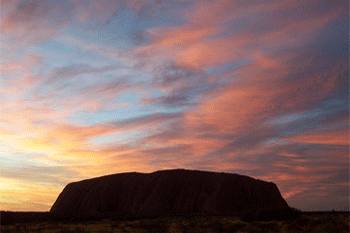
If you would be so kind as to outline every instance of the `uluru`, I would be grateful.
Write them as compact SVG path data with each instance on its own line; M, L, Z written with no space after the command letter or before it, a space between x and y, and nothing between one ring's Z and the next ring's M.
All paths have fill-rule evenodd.
M246 176L235 174L181 169L156 171L152 173L139 173L135 172L114 174L75 182L68 184L60 194L49 212L54 214L75 216L90 215L126 215L149 216L182 215L198 214L203 215L239 215L247 211L272 208L290 208L281 195L277 187L274 183L256 179Z

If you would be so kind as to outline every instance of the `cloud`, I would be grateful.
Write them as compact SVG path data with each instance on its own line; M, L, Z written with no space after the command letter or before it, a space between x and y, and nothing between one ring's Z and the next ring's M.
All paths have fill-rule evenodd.
M6 189L2 190L2 194L1 205L2 210L17 211L48 211L51 207L55 201L59 192L63 189L61 188L48 188L47 186L33 185L20 190Z
M2 167L1 170L1 177L0 179L2 184L0 189L1 195L1 206L2 210L23 211L47 211L52 205L57 197L57 195L67 183L77 178L78 178L77 173L70 171L66 168L49 165L43 165L39 166L35 165L35 158L40 158L40 156L31 154L29 155L31 159L18 159L24 154L19 154L11 150L8 158L4 157L1 158Z
M68 28L73 24L79 25L90 24L98 24L104 26L108 25L115 16L122 10L128 10L136 13L141 17L145 17L154 14L158 11L159 1L148 0L140 1L126 1L100 0L99 1L65 0L59 2L50 0L44 2L36 0L27 1L25 0L17 0L15 1L3 1L1 5L3 14L3 18L1 28L4 36L2 39L13 45L15 50L15 46L30 45L53 39L58 36L63 30Z
M300 143L308 143L321 144L342 145L349 145L349 132L348 128L343 130L339 130L335 131L334 130L327 132L322 131L316 132L318 131L303 133L305 134L297 136L295 135L293 136L285 139L289 140L288 141Z
M281 63L273 69L263 67L257 62L251 63L235 71L241 76L229 86L223 88L222 92L218 97L208 101L199 108L199 111L191 113L187 116L194 126L200 122L211 125L221 133L230 132L234 132L242 137L242 133L251 131L252 127L259 128L259 125L269 117L277 116L281 114L304 111L314 107L329 95L341 88L340 84L348 71L345 64L341 70L337 63L327 71L322 74L311 74L307 71L320 64L315 58L314 65L310 66L306 69L296 66L294 60L299 60L298 64L302 64L303 57L299 56L292 59L285 59L277 57L272 59ZM296 75L295 71L298 73L297 80L290 81L290 77ZM302 75L301 71L305 71Z
M87 64L75 64L77 65L73 65L56 68L52 70L51 71L46 81L49 85L50 84L54 82L62 82L62 80L67 79L71 79L80 75L97 74L102 74L106 72L113 71L120 69L124 68L123 67L114 65L109 65L102 67L92 67L91 65Z
M44 2L36 1L15 1L10 4L6 3L1 7L5 7L4 11L5 13L1 27L2 31L7 33L10 35L10 39L14 40L15 45L29 44L53 38L59 30L65 28L72 19L70 15L71 9L68 4L64 4L51 1Z
M194 106L199 102L204 100L200 99L204 94L224 84L214 83L216 82L211 82L208 74L202 70L193 69L192 67L186 67L173 63L168 63L156 66L155 66L153 71L154 77L150 85L151 88L160 90L164 93L162 96L150 98L144 98L140 101L145 104L149 104L158 105L171 108Z
M22 185L27 184L37 184L60 188L64 186L70 179L75 178L77 174L69 171L63 167L47 166L19 166L15 167L10 166L10 167L6 165L6 162L3 162L4 166L2 170L2 179L6 179L14 183L20 183L21 185L17 185L17 188L21 188ZM66 173L64 177L58 174ZM11 188L16 189L15 186ZM69 177L69 179L66 178Z
M134 118L113 122L110 124L112 125L118 129L121 130L121 129L126 130L134 128L143 127L149 125L157 124L166 121L179 118L182 117L182 113L155 113L148 115Z
M7 143L23 150L42 153L42 152L51 153L64 153L68 150L83 148L92 144L88 142L88 140L95 137L99 137L117 132L138 130L146 127L150 127L181 117L181 114L177 113L156 113L150 115L117 121L98 124L90 126L77 126L65 123L60 124L56 123L44 124L39 128L34 128L33 125L29 125L25 129L25 135L20 131L11 134L3 139ZM13 143L13 139L21 141Z
M347 159L348 150L348 146L320 145L291 143L293 144L277 144L266 147L254 148L257 150L250 150L245 152L238 156L235 156L231 161L234 165L236 161L242 164L247 163L248 170L238 168L234 168L229 171L253 176L253 177L269 181L275 182L279 188L283 196L292 207L308 210L312 210L310 204L316 204L318 209L327 210L327 205L322 205L325 196L335 195L340 197L337 206L347 207L347 202L348 190L342 188L348 178L346 175L349 163ZM302 201L303 196L308 198L307 202ZM329 160L330 155L335 160ZM310 200L312 195L315 200Z
M143 59L153 54L158 57L172 60L182 65L199 68L210 67L216 66L228 62L238 62L244 59L254 58L256 53L265 49L275 49L281 46L286 48L298 46L306 43L312 40L319 29L320 29L340 15L345 14L345 10L341 7L335 5L327 4L330 8L328 9L322 8L322 15L314 9L303 17L294 17L295 11L299 16L303 15L301 8L297 8L296 1L287 1L278 3L274 2L269 3L259 2L254 4L250 3L243 3L224 1L213 1L212 2L198 3L194 4L184 11L187 22L179 26L167 27L160 27L149 30L150 43L134 50L134 53L139 55ZM277 16L279 17L279 25L275 25ZM284 15L288 14L291 17L282 17L282 11ZM263 17L268 15L272 15L269 17Z

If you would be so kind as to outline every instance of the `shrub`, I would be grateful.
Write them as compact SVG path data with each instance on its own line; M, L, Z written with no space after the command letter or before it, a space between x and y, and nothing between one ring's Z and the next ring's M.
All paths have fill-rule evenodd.
M311 219L308 225L308 232L337 232L341 233L344 232L349 232L349 224L346 224L348 223L342 221L341 216L334 215L330 214L324 214L323 216L316 218L311 218Z
M276 220L281 221L292 220L296 219L301 216L302 212L299 210L292 208L267 208L263 209L259 209L254 211L247 211L242 214L241 217L242 220L247 222L256 221L265 221Z
M59 232L60 233L85 233L87 232L83 229L79 227L76 227L74 230L66 228L61 229Z
M150 232L159 232L159 233L163 232L167 232L167 230L170 224L167 220L168 219L142 219L130 224L134 225L132 226L134 227L149 231Z

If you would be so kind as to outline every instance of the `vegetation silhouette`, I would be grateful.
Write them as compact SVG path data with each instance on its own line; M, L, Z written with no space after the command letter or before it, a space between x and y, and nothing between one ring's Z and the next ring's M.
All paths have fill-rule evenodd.
M88 220L72 221L68 219L53 219L46 221L43 220L43 216L54 216L48 212L39 214L34 212L30 213L11 212L16 221L16 216L25 221L21 223L1 224L1 233L38 232L81 233L90 232L102 233L103 232L155 232L159 233L164 232L243 232L265 232L284 233L289 232L293 233L308 232L314 233L331 232L344 233L349 232L349 212L302 212L294 209L300 216L292 220L277 220L273 219L269 221L253 220L245 221L241 218L230 216L206 216L178 217L144 218L131 220L113 219ZM3 218L8 212L1 212L1 221L3 222ZM40 216L41 219L33 220L33 216ZM23 218L25 215L29 219Z

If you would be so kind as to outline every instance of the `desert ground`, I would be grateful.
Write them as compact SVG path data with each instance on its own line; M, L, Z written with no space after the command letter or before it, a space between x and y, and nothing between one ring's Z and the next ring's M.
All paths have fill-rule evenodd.
M173 217L150 219L129 220L111 219L107 219L96 221L48 221L21 223L1 226L1 232L4 233L36 232L54 233L92 232L96 233L147 232L208 232L238 232L242 233L263 232L279 232L283 233L292 232L309 232L307 233L333 232L344 233L349 232L349 212L303 212L301 216L293 220L285 221L269 220L271 221L246 221L233 217L214 216L210 217L193 217L189 218L181 217Z

